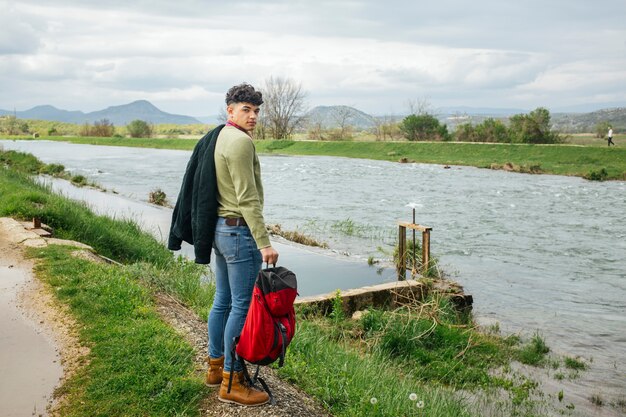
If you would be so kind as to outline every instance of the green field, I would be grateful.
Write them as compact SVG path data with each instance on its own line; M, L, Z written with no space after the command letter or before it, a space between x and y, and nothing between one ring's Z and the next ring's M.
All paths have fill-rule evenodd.
M605 179L626 180L626 136L621 135L614 139L619 146L608 148L602 139L595 139L590 136L576 137L577 141L586 143L586 146L569 144L553 145L467 143L449 142L376 142L342 141L333 142L317 141L276 141L272 140L256 141L257 150L263 154L316 155L334 156L394 161L402 160L445 165L461 165L485 168L493 168L510 163L514 171L576 176L584 177L604 169L607 174ZM193 139L166 139L148 138L142 139L120 138L51 137L47 140L65 141L75 143L114 146L123 146L185 150L192 150L198 140Z

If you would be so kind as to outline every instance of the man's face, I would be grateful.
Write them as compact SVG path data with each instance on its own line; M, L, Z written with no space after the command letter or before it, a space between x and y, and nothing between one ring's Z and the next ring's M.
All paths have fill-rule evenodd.
M242 128L249 132L255 129L258 116L260 110L260 106L257 106L250 103L242 102L244 103L231 103L227 108L228 119Z

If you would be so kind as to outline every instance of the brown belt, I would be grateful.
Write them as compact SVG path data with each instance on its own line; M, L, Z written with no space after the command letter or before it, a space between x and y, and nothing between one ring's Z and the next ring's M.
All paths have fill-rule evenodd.
M240 217L238 218L225 218L225 224L229 226L247 226L247 224L244 218Z

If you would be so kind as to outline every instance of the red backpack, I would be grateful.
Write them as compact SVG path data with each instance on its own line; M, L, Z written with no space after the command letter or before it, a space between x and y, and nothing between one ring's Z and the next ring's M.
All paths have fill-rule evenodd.
M297 295L297 282L295 274L291 271L283 267L274 267L261 270L256 280L248 313L241 333L235 344L236 359L242 362L245 378L253 384L258 380L266 391L271 395L264 381L258 377L258 366L253 379L249 377L244 360L255 365L267 365L279 360L279 366L283 366L286 348L293 338L296 329L295 314L293 303Z

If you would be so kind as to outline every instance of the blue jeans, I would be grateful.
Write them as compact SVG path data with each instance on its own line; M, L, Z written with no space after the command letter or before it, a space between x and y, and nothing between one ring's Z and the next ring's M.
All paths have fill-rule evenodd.
M213 248L216 256L215 263L215 277L216 291L213 304L208 318L208 334L209 340L208 353L211 358L218 358L225 355L224 371L231 371L231 367L233 339L241 333L247 314L255 281L262 264L261 254L247 226L226 226L224 218L218 218ZM234 370L239 372L241 368L239 363L235 363Z

